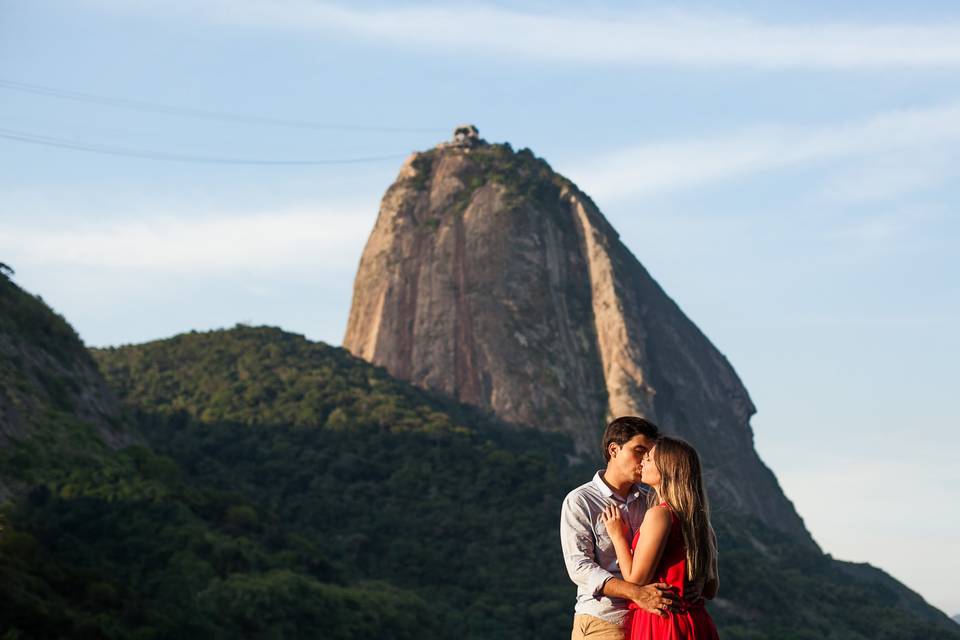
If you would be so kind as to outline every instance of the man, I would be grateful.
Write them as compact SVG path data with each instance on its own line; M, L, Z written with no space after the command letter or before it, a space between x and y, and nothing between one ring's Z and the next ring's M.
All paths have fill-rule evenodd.
M638 529L646 512L648 488L639 484L641 461L645 453L655 445L659 430L654 423L639 417L626 416L612 420L605 429L602 442L606 468L598 471L592 480L569 492L562 505L560 527L561 545L568 574L577 587L577 595L572 640L624 640L623 623L631 600L645 610L664 615L676 597L667 584L661 583L642 586L624 581L617 565L616 553L602 518L603 507L611 503L618 505L632 533Z

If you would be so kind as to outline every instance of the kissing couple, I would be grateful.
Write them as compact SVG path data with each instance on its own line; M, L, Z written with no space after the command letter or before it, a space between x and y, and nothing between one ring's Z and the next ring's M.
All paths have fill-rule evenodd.
M560 526L561 545L567 572L578 588L571 640L719 640L716 628L703 602L716 596L719 584L716 538L710 520L699 457L695 449L685 441L660 435L657 425L640 417L624 416L609 422L601 440L607 468L597 471L593 479L570 492L562 504Z

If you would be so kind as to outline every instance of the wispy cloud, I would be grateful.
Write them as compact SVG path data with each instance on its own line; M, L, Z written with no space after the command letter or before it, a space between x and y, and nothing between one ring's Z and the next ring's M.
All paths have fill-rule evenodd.
M866 24L838 23L774 24L736 15L706 11L647 10L591 11L589 15L524 11L479 4L454 9L429 5L401 7L358 8L343 4L299 0L87 0L93 4L121 11L139 10L245 26L314 31L351 36L411 48L471 52L577 64L670 64L701 67L740 66L767 69L799 68L816 69L870 69L891 67L960 66L960 23L916 24Z
M955 149L932 149L922 154L894 154L871 161L865 162L833 176L823 190L825 197L843 203L871 203L888 200L925 188L943 183L957 173L958 153Z
M358 259L376 212L362 209L331 208L237 215L163 215L145 215L129 221L86 224L81 220L69 220L54 229L49 226L10 226L0 229L0 253L13 265L61 266L159 270L171 272L270 271L311 268L340 269Z
M871 117L861 121L838 126L801 127L793 126L761 126L712 137L673 141L637 146L615 151L579 164L559 165L560 169L589 193L606 202L628 197L689 188L783 168L845 158L868 157L872 163L878 155L908 153L918 155L919 161L929 153L942 154L944 145L955 145L960 136L960 102L936 108L900 110ZM899 192L938 181L939 176L927 173L893 185ZM939 180L953 175L955 171L942 171ZM909 165L911 160L901 154L899 161Z

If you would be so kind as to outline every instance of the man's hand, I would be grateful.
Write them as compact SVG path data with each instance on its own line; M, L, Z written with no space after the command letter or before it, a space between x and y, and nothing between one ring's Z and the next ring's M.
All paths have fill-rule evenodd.
M641 608L649 612L663 617L667 617L669 611L676 611L678 597L669 584L665 583L657 583L643 586L636 586L629 598Z
M609 597L617 597L634 601L640 608L665 618L669 612L679 612L678 605L678 596L667 583L659 583L642 586L613 577L606 581L603 586L603 594Z

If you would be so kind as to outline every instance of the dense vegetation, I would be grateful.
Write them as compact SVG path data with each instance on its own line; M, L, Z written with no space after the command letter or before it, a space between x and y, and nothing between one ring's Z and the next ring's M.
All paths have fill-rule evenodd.
M502 188L507 208L542 204L547 211L554 209L563 188L574 190L582 198L589 200L573 183L553 171L546 161L535 156L531 150L526 148L514 151L509 143L498 144L485 144L469 149L470 161L461 168L459 176L463 182L463 189L457 193L455 201L444 208L445 215L461 215L467 207L477 189L489 184L495 184ZM451 151L434 148L417 154L413 162L415 174L408 179L411 186L418 190L426 190L435 163L442 154ZM428 226L435 229L439 226L440 220L427 220Z
M503 427L494 418L414 388L343 351L274 329L240 327L227 331L187 334L151 344L94 352L103 372L125 403L143 441L115 452L104 446L61 445L59 439L12 439L0 451L0 470L33 486L3 509L0 539L0 637L166 638L170 637L489 638L566 637L574 591L563 570L557 543L557 508L565 492L591 475L595 464L568 464L569 442L559 437ZM867 567L849 567L791 544L779 534L727 513L716 517L722 551L722 599L711 606L725 638L959 638L913 595ZM58 413L44 433L90 431L81 420Z
M3 338L5 359L0 361L5 382L22 377L26 373L24 363L10 357L19 345L39 345L63 365L71 367L77 363L90 361L90 357L74 330L63 317L53 312L40 297L29 295L12 282L7 274L0 270L0 334Z
M565 622L569 591L558 555L529 533L539 521L555 530L555 510L569 481L559 478L566 442L540 443L533 434L504 429L490 418L413 389L343 352L271 329L239 329L234 332L190 335L138 349L98 353L122 393L143 393L143 406L134 416L150 445L74 456L70 468L30 469L36 488L7 511L8 529L0 540L0 575L10 595L0 606L0 620L38 636L138 637L251 636L397 637L523 637ZM250 386L240 396L274 398L273 404L247 401L247 413L222 388L245 378ZM128 357L155 374L142 373L146 383L139 387L123 382L130 370L114 364ZM30 442L15 442L3 454L29 460ZM157 389L168 389L171 401L161 402ZM194 401L209 394L225 401Z

